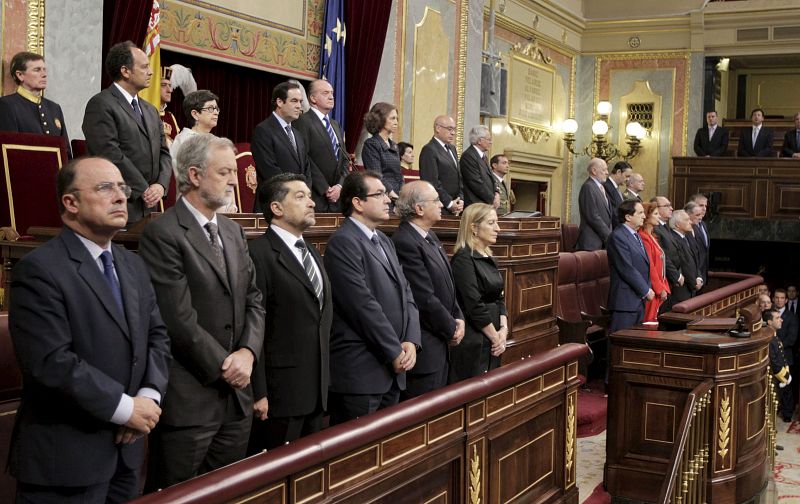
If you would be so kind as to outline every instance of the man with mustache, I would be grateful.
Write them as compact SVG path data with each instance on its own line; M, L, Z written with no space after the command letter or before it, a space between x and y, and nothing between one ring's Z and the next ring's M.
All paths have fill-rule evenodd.
M245 456L253 411L253 394L250 382L254 363L261 354L264 331L264 312L261 295L256 285L255 269L249 255L243 228L216 211L230 203L237 181L237 167L234 147L230 140L209 134L197 134L185 141L177 157L177 188L182 197L160 217L147 225L140 240L140 254L148 265L158 301L165 319L174 357L168 391L163 406L162 424L151 436L148 482L148 490L163 488L234 462Z

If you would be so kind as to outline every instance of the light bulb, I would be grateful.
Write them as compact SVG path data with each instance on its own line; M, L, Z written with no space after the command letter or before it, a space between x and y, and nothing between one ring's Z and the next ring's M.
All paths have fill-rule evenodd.
M605 121L601 120L596 120L592 125L592 131L594 135L604 135L608 132L609 126Z
M567 118L562 124L562 131L567 134L575 134L578 129L578 125L577 121L572 118Z
M607 116L611 114L612 108L612 104L608 101L600 101L597 105L596 110L599 115Z

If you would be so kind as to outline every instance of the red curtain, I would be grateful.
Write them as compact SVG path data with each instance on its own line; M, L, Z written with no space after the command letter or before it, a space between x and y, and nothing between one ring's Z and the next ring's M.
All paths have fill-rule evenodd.
M103 37L103 62L110 47L117 43L130 40L140 47L143 44L152 7L152 0L127 0L123 1L111 0L104 0L103 23L104 28ZM104 88L111 84L111 80L103 67L102 76L102 87Z
M346 0L346 26L347 30L346 51L346 104L345 119L347 126L347 151L354 152L363 124L364 116L369 110L376 83L393 0ZM391 83L382 83L382 85L391 85Z
M273 87L279 83L285 81L288 77L263 71L165 50L162 46L161 55L162 65L180 64L191 69L199 89L208 89L219 97L220 114L218 124L212 133L232 139L233 143L250 142L255 126L265 119L272 111L270 100ZM182 111L182 104L184 95L183 91L175 91L167 108L175 115L180 126L184 127L187 121ZM305 86L307 82L300 82Z

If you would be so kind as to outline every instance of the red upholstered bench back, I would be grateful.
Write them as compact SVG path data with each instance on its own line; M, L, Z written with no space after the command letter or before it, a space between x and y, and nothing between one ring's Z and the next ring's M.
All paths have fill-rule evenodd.
M237 154L236 156L238 171L238 186L236 192L236 203L240 213L249 213L253 211L256 199L257 182L255 164L251 151L250 143L236 143Z
M561 224L561 252L574 252L578 237L579 226L575 224Z
M601 315L601 306L606 306L606 300L601 293L601 288L598 281L602 274L601 258L593 252L589 251L579 251L574 253L578 264L578 276L577 280L578 298L581 310L586 313L592 316L597 316Z
M558 298L558 302L557 315L566 320L571 321L577 321L581 320L581 310L578 301L578 293L576 284L578 267L574 253L560 253L558 265L558 284L557 288Z
M610 272L607 254L607 250L597 250L593 252L597 256L597 260L599 268L599 273L597 278L599 297L600 295L601 306L605 307L607 306L608 294L610 286Z

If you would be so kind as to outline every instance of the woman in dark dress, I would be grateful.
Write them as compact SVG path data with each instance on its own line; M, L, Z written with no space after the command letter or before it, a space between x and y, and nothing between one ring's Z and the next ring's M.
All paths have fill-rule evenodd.
M396 132L398 125L398 114L394 105L382 101L373 105L371 109L365 117L365 128L372 136L365 141L362 148L361 156L365 169L381 173L383 181L390 199L394 202L397 198L404 181L401 169L400 155L397 146L392 137Z
M507 310L504 301L504 280L491 253L490 246L496 242L499 227L497 214L491 205L477 203L466 208L461 220L453 257L451 262L458 300L466 318L465 336L459 345L451 348L450 383L476 376L499 366L500 356L505 350L505 344L508 334Z

